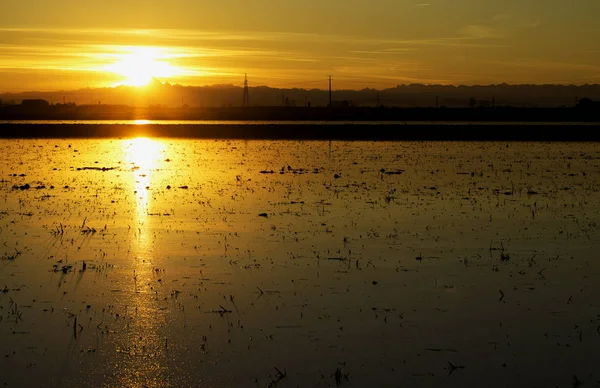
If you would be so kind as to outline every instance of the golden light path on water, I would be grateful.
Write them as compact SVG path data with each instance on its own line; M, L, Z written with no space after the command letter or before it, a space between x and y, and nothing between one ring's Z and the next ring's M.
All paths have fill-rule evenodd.
M136 212L138 224L144 223L150 210L150 191L152 188L152 178L154 171L158 166L161 155L165 149L165 144L159 141L146 138L137 138L133 139L123 140L124 158L126 164L132 173L133 183L136 196Z
M153 229L149 221L153 209L152 190L156 190L156 173L160 168L166 149L166 144L160 141L141 137L139 138L122 140L123 161L130 176L131 182L129 189L133 191L135 197L132 214L134 225L131 232L132 260L134 271L134 286L122 302L135 308L134 318L123 340L120 355L124 358L115 366L121 386L159 386L167 367L163 353L165 340L159 329L166 326L166 316L157 313L158 308L154 292L148 285L161 276L156 267Z
M148 257L152 255L151 233L151 229L147 222L152 211L153 206L152 201L152 190L156 190L155 183L155 175L157 170L160 170L161 157L166 150L166 146L163 142L143 137L132 139L122 140L123 157L126 168L131 174L131 187L135 196L133 214L134 228L133 232L136 237L137 246L136 253L140 256Z

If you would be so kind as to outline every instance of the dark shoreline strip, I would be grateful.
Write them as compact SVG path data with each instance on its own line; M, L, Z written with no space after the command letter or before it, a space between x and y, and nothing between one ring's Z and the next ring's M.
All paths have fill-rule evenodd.
M43 138L53 139L66 138L117 138L146 137L249 140L335 140L358 141L402 141L406 140L439 141L589 141L596 142L600 141L600 124L583 126L523 125L512 124L487 126L474 124L464 125L425 124L411 125L384 124L380 125L353 124L330 126L285 124L269 125L229 125L215 124L193 125L189 124L131 125L107 124L0 124L0 139L20 139Z

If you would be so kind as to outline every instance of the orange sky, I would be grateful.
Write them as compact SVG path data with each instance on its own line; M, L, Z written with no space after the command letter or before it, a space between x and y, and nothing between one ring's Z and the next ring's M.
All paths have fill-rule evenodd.
M0 92L66 89L143 83L153 75L166 82L196 85L227 83L241 84L244 73L248 73L251 84L284 87L327 88L327 75L334 75L336 88L383 88L405 83L480 84L503 83L600 83L600 28L596 19L600 12L600 0L507 0L500 2L473 0L434 0L418 1L396 0L347 1L306 0L299 2L222 0L218 2L191 0L152 1L146 0L107 0L95 3L71 0L21 0L0 3Z

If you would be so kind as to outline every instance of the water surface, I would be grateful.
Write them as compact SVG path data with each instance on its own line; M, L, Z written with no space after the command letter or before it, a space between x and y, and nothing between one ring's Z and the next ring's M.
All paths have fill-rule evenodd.
M600 150L592 143L306 142L140 139L117 140L0 140L0 257L0 382L9 386L317 386L541 386L571 386L575 380L594 386L600 378L596 363L600 346L599 231Z

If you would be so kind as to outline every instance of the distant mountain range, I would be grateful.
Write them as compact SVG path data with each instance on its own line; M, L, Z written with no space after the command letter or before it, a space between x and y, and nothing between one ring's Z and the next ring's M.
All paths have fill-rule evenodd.
M513 85L503 84L483 86L454 86L410 84L379 90L373 89L351 90L332 90L333 105L354 106L425 107L514 106L519 107L573 107L580 98L600 99L600 85ZM74 103L78 105L96 105L100 104L145 107L152 106L175 107L187 106L192 107L234 107L243 105L243 87L231 85L193 86L173 85L156 80L144 87L123 86L104 88L90 88L68 91L8 93L0 94L0 99L3 105L18 104L25 99L44 99L53 104ZM329 102L329 91L320 89L282 89L265 86L249 87L250 102L251 106L326 106Z

